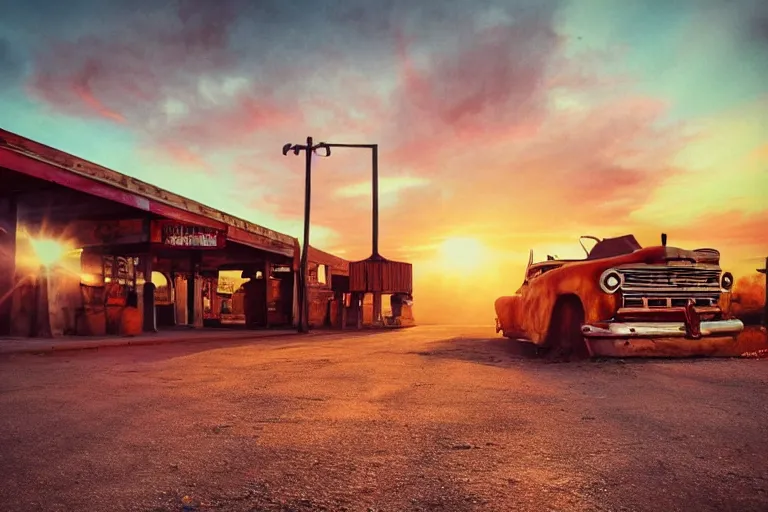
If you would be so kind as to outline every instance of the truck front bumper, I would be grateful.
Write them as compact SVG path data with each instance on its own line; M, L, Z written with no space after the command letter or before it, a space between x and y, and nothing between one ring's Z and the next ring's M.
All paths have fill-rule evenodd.
M629 338L662 337L686 337L687 331L685 322L611 322L606 324L590 325L583 325L582 330L585 337L590 338L614 337ZM703 321L700 324L701 337L716 335L738 335L745 327L739 319L729 319L731 320Z
M583 325L582 332L592 357L680 357L700 355L714 355L731 356L738 355L733 352L737 337L745 327L740 320L732 319L700 322L695 336L691 336L691 327L684 322L610 322L593 325Z

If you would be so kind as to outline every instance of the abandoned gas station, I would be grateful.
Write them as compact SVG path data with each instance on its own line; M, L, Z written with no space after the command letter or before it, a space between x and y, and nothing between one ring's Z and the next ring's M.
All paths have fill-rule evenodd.
M0 336L19 337L133 335L167 328L242 325L253 329L297 325L299 303L299 244L296 238L246 221L5 130L0 130ZM376 323L371 315L365 315L365 294L350 294L350 265L343 259L311 247L308 253L309 324L313 327L331 326L341 328Z

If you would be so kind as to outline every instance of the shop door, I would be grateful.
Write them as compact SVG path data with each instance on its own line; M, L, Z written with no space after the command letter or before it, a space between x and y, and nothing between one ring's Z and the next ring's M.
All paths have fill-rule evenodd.
M180 275L176 275L174 284L175 290L175 299L176 321L176 325L186 325L189 323L188 308L188 301L189 297L188 286L188 282L186 276Z
M221 321L221 316L222 302L221 298L218 294L218 277L204 277L202 285L203 305L203 318L206 323L217 323Z

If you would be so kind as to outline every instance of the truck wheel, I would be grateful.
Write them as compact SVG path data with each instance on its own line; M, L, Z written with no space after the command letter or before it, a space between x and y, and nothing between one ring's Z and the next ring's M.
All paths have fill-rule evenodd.
M550 348L552 356L565 359L590 357L581 329L585 316L583 308L579 301L571 299L559 302L554 311L548 335L547 344Z

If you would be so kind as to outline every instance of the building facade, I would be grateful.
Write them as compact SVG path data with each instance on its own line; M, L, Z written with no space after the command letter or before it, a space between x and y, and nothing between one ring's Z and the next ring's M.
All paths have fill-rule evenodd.
M182 325L197 327L242 324L255 329L297 324L297 281L299 250L298 239L249 222L18 135L0 129L0 336L92 335L133 334ZM333 258L337 268L343 267L343 260L321 253Z

